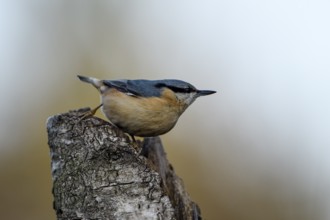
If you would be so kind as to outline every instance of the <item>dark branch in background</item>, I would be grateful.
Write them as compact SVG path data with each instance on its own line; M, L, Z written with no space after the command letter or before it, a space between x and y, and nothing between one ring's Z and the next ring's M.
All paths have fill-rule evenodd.
M184 188L182 181L175 173L172 167L167 160L161 141L159 137L145 138L143 142L132 143L124 133L104 120L94 117L89 118L79 121L81 115L89 109L81 109L50 117L47 122L48 142L50 148L53 183L54 207L58 219L195 219L201 219L199 208L190 198Z

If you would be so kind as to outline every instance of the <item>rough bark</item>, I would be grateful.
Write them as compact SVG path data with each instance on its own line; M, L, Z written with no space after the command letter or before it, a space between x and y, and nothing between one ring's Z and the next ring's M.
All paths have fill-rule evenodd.
M82 114L90 109L85 108L50 117L47 122L48 142L50 149L53 184L54 208L58 219L195 219L201 219L199 208L189 197L180 178L176 175L172 167L167 160L161 141L159 137L145 138L143 142L132 143L128 136L111 124L101 119L94 117L80 120Z

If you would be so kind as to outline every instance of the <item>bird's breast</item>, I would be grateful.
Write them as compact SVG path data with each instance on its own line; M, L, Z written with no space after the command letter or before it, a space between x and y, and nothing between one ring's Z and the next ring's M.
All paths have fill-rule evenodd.
M114 124L123 130L123 131L132 135L145 137L148 136L157 136L166 133L174 127L180 115L181 115L179 103L177 103L175 99L154 97L146 97L148 98L131 96L113 89L110 89L102 95L103 109L105 116Z

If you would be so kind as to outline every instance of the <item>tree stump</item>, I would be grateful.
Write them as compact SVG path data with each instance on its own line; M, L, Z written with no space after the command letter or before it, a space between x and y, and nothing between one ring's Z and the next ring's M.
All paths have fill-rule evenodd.
M145 138L143 142L132 142L126 134L108 122L98 118L92 117L80 120L83 113L90 109L84 108L53 116L47 119L48 142L50 149L52 177L53 181L54 208L58 219L163 219L201 219L200 210L197 204L192 201L184 188L182 180L176 175L172 167L167 160L161 141L159 137Z

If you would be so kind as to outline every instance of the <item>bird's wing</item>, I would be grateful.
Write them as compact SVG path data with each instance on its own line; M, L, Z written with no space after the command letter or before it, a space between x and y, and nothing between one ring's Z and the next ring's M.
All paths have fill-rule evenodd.
M159 97L161 92L159 89L155 87L155 82L157 81L147 80L104 80L103 83L108 86L111 87L115 88L120 91L129 95L137 96L142 97L152 97L154 96Z
M107 86L111 88L115 88L120 91L126 93L128 93L127 84L127 80L103 80L103 83Z

